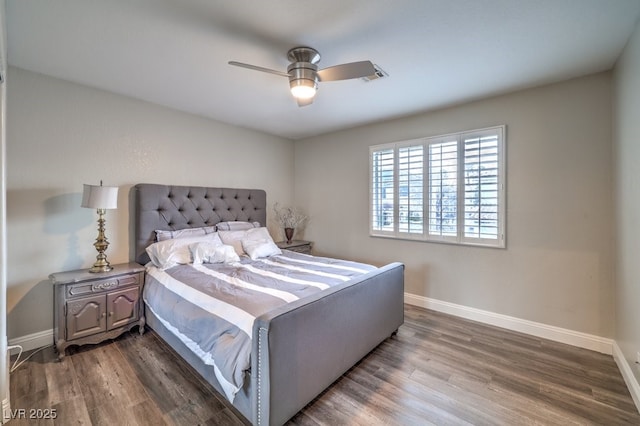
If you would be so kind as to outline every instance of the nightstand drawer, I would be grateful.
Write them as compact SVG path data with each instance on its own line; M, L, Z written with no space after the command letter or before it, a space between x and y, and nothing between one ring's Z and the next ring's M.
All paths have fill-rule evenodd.
M73 284L67 286L67 298L70 298L82 296L94 293L100 293L106 290L111 290L129 286L137 286L141 284L142 280L142 273L132 275L128 275L117 277Z

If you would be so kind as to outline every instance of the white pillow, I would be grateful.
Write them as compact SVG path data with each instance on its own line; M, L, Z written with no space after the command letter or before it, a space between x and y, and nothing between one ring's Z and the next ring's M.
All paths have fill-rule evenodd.
M261 227L259 222L234 221L226 221L224 222L220 222L216 224L216 229L219 231L238 231Z
M192 262L191 253L188 245L199 242L209 242L214 244L223 245L217 233L211 233L197 237L170 239L154 243L147 247L146 251L149 256L152 263L157 267L164 270L180 264L187 264Z
M205 227L193 228L189 228L178 230L156 230L156 241L162 241L174 238L186 238L202 236L212 233L216 231L216 226L207 226Z
M245 237L241 241L244 251L249 255L252 260L273 255L282 254L282 252L276 245L265 227L252 229L248 230L247 229Z
M248 230L241 230L237 231L218 231L218 234L223 244L227 245L231 245L235 250L238 255L241 256L246 254L242 246L242 240L245 236ZM258 227L254 229L259 229Z
M231 263L240 261L239 257L232 246L228 245L211 243L212 242L200 242L189 245L189 249L191 253L194 264L211 263Z

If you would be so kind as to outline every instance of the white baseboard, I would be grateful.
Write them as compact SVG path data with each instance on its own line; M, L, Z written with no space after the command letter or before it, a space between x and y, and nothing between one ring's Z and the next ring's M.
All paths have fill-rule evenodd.
M611 355L613 350L613 340L575 331L500 314L442 301L408 293L405 293L405 303L426 308L460 317L543 338Z
M627 361L618 344L614 340L613 345L613 357L631 394L638 411L640 411L640 385L633 372L630 365Z
M8 422L11 418L10 412L11 412L10 404L10 400L5 398L2 402L2 416L0 419L0 424L3 424Z
M43 331L15 338L8 341L8 346L18 345L22 346L23 350L27 351L40 348L45 346L49 346L53 344L53 329ZM10 350L11 355L17 353L17 350Z

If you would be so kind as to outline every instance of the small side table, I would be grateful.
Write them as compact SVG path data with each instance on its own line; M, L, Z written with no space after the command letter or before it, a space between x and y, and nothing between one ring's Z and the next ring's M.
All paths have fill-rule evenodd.
M311 254L312 247L312 243L310 241L298 240L292 240L289 244L285 241L276 242L276 244L280 249L284 249L306 254Z
M143 335L145 322L142 292L144 281L144 267L134 262L116 265L111 272L91 273L86 269L55 273L48 276L54 286L54 340L60 361L64 357L66 347L72 345L94 344L114 338L138 325L139 331Z

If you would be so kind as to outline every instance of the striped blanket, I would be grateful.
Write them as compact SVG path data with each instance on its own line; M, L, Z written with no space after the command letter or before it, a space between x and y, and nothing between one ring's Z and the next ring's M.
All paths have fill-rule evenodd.
M242 387L245 373L250 367L251 342L254 319L273 309L323 290L374 270L374 266L355 262L307 255L284 250L282 254L253 261L243 257L240 262L231 264L180 265L163 271L149 265L144 290L144 300L147 306L166 328L172 332L206 364L213 366L216 376L228 399L233 402L235 395Z

